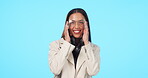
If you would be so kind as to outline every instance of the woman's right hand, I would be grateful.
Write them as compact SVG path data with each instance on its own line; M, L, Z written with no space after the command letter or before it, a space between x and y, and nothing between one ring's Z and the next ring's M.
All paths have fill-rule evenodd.
M70 42L70 38L68 28L69 30L69 25L67 20L64 30L64 39L68 42Z

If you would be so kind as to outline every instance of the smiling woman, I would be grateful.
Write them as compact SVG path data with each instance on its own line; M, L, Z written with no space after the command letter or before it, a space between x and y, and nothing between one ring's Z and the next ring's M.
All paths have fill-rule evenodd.
M69 24L70 28L69 26L70 30L70 33L72 33L71 36L72 34L75 38L79 38L83 36L82 35L84 28L84 24L85 20L83 15L80 13L76 13L72 14L69 18Z
M64 29L62 36L62 37L60 40L54 41L50 44L49 59L49 64L51 72L56 76L53 78L90 78L98 73L100 69L100 48L96 45L91 42L91 38L89 22L88 17L86 13L83 9L79 8L75 8L70 11L67 16Z

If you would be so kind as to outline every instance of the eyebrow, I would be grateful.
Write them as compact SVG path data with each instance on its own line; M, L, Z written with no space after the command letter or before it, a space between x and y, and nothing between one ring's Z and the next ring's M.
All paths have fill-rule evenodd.
M78 20L81 21L85 21L85 19L81 19L83 20Z

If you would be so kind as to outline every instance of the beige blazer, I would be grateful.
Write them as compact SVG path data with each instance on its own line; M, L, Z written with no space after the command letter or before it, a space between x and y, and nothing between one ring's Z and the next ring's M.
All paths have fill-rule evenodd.
M60 40L54 41L50 44L50 48L48 58L49 56L48 60L49 58L49 64L51 72L55 75L54 78L90 78L94 75L95 75L99 72L100 68L100 50L98 46L93 44L90 41L89 44L82 46L80 53L78 57L77 62L76 68L75 70L74 60L72 52L75 47L75 46L66 41L62 38Z

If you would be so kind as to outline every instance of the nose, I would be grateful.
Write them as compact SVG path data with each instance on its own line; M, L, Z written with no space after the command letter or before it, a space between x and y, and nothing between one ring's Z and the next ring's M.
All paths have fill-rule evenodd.
M76 22L75 28L79 28L78 22L77 24Z

